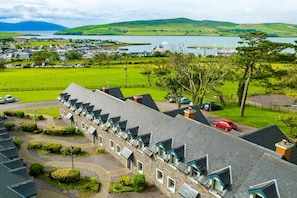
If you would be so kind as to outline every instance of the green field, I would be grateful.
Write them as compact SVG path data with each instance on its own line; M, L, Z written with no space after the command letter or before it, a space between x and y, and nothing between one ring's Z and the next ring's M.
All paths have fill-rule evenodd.
M144 70L142 65L128 65L127 78L123 66L108 66L92 68L39 68L17 69L7 69L0 73L0 97L9 94L23 102L33 102L55 100L60 93L72 82L91 89L101 88L105 86L116 87L121 87L124 97L132 96L138 94L150 94L155 101L166 101L165 97L168 92L154 87L148 87L147 78L139 73ZM289 112L282 112L270 111L252 107L247 107L244 118L239 116L239 107L234 104L236 98L237 82L227 82L226 81L221 88L227 102L226 108L222 111L211 112L214 114L238 122L260 128L267 126L271 124L277 124L285 133L288 129L284 124L276 119L280 116L285 116ZM50 107L36 110L40 114L47 114L55 116L59 115L59 111L57 108ZM265 91L260 85L251 84L249 91L250 94L264 93ZM211 101L219 102L213 93L209 93L204 101ZM190 97L185 92L185 96ZM29 109L28 112L33 111Z

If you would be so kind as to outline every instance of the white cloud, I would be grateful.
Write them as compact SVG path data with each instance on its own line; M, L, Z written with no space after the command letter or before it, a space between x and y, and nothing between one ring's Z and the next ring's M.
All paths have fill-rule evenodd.
M275 22L281 22L297 24L295 14L297 11L297 2L294 0L260 0L262 1L254 0L210 0L206 1L188 0L99 0L50 0L46 1L40 0L10 0L1 5L0 10L0 21L5 22L16 22L28 20L38 20L56 23L69 27L73 27L78 26L94 24L102 24L114 22L137 20L141 20L160 19L182 17L198 20L211 20L228 21L238 23L252 23Z

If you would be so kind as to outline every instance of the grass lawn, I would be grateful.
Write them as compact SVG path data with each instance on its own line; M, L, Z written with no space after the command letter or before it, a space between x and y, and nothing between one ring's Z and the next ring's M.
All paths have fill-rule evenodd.
M40 68L18 69L7 69L0 73L0 97L9 94L23 102L33 102L55 100L62 91L73 82L87 88L94 89L100 88L106 86L112 87L116 86L120 87L122 92L125 97L133 96L137 94L150 94L155 101L165 101L167 91L153 87L149 88L146 77L140 73L144 70L142 64L133 64L128 66L127 74L122 66L106 66L91 68ZM289 129L282 123L276 119L280 116L285 116L288 112L275 112L253 107L247 107L243 118L239 116L239 107L231 102L229 102L223 111L211 112L214 114L241 123L260 128L273 124L277 124L284 133ZM237 82L225 82L221 89L227 101L232 101L236 101ZM47 114L55 117L59 117L59 108L48 108L28 109L27 112L37 110L37 114ZM259 85L251 83L248 94L253 95L259 93L265 93L265 89ZM214 93L210 93L204 101L213 100ZM185 93L183 94L187 97L191 97ZM154 84L154 78L151 83Z

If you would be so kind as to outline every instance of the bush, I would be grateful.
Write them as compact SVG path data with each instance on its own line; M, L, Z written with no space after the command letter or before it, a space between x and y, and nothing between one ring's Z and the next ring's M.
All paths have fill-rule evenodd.
M28 122L26 123L21 123L19 127L20 130L26 132L33 132L38 129L37 126L37 124L32 122L28 123Z
M34 177L38 177L37 176L42 174L44 173L44 169L43 165L42 165L38 163L34 163L30 166L29 170L29 174Z
M13 139L14 145L18 148L20 148L21 144L21 142L20 138L17 138L17 137Z
M76 127L72 126L69 126L65 128L65 135L74 135L76 132Z
M82 151L80 147L73 147L73 155L78 155L82 153ZM65 155L70 155L71 154L70 149L70 147L67 147L64 152Z
M146 186L145 176L142 174L135 174L135 176L134 174L132 178L132 182L134 190L134 191L139 192L144 190Z
M104 148L103 148L97 147L99 148L96 148L95 152L98 154L106 154L107 153Z
M43 145L41 142L30 142L27 147L29 149L37 149L35 150L39 149L42 149Z
M82 186L84 187L82 187L84 191L90 191L97 192L99 191L100 183L95 179L97 178L89 177L86 176L82 179L85 179L83 180L87 182Z
M4 125L7 131L11 131L15 126L15 124L13 123L5 123Z
M49 143L43 144L42 149L51 153L60 154L61 152L62 146L61 144L48 142Z
M131 178L128 176L121 176L120 179L120 183L125 186L127 186L131 184Z
M8 111L4 111L4 115L9 116L15 117L16 115L16 111L12 110L6 110Z
M52 171L50 175L51 177L52 178L60 182L65 183L75 182L79 180L80 178L80 171L77 169L59 169Z
M45 120L44 116L42 115L38 115L36 118L36 120Z
M15 114L16 117L20 118L24 118L25 117L25 113L22 111L16 111Z
M65 127L59 126L50 126L46 128L45 128L43 132L44 134L54 136L62 136L65 132Z
M125 186L120 183L116 182L115 183L111 183L110 188L110 192L115 193L131 192L134 191L133 187L129 186Z

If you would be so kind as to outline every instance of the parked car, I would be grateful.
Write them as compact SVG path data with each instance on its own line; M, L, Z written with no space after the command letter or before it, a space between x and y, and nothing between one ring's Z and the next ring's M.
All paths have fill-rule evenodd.
M237 130L237 125L232 122L232 121L224 119L225 120L215 121L213 122L214 126L222 129L227 130L225 131Z
M10 95L6 95L5 98L6 102L10 103L15 102L15 99Z
M0 104L4 104L5 102L4 98L2 97L0 97Z
M190 99L183 97L180 99L180 104L190 104L192 101Z
M209 102L207 103L203 103L201 108L205 110L206 111L213 111L222 110L222 107L221 106L216 104L213 102Z

